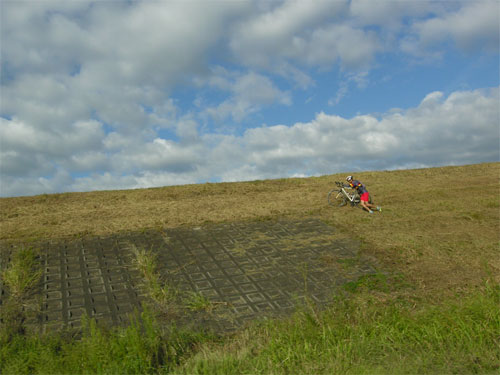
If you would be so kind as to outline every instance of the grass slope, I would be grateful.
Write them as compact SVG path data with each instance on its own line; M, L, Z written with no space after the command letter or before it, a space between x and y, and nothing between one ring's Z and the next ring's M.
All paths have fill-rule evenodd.
M148 189L79 193L71 193L0 199L0 240L36 240L42 238L68 238L87 235L99 235L152 228L176 227L181 225L196 226L209 222L214 223L245 220L271 220L281 217L300 218L306 215L318 217L351 235L362 239L366 252L403 271L422 289L428 289L432 293L447 289L456 290L480 283L487 275L500 273L499 247L500 163L412 170L358 173L354 176L365 183L377 204L383 205L383 213L370 216L360 210L347 207L337 209L326 205L326 195L336 180L344 180L345 174L301 179L287 179L232 183L193 185Z
M63 372L65 368L81 372L151 372L206 373L493 373L499 369L499 303L500 261L499 251L500 199L500 163L398 171L356 173L355 177L365 183L377 204L383 206L383 212L370 215L354 207L333 208L326 204L326 194L344 174L311 178L180 186L141 190L62 194L0 199L0 240L17 242L49 238L57 239L88 235L101 235L124 231L246 220L274 220L280 218L316 217L340 229L344 234L361 239L363 254L375 257L390 274L361 280L346 287L348 297L339 297L330 310L322 313L307 309L288 320L259 325L221 342L191 334L166 335L160 327L150 338L134 336L134 330L98 333L89 330L82 341L65 341L60 337L47 346L47 338L17 335L4 340L0 354L0 368L3 372L40 373ZM135 346L125 350L123 338L132 335ZM91 351L81 345L95 345L104 349ZM95 357L86 359L80 352L95 353ZM138 356L144 361L138 364L128 362ZM118 354L110 355L111 348L116 348ZM29 362L33 365L28 368L21 366Z

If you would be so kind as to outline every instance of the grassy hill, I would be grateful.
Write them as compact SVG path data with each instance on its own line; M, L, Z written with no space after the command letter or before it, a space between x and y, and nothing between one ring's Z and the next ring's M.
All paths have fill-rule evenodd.
M89 331L87 338L77 342L55 338L53 351L46 349L47 339L11 335L2 347L0 359L7 370L21 372L57 372L71 369L78 372L265 373L457 373L493 373L499 370L499 331L500 319L498 314L500 273L500 163L412 170L355 173L355 177L365 183L375 202L383 207L382 214L370 215L357 208L328 206L325 197L336 181L343 181L348 173L311 178L194 185L147 189L82 193L71 193L0 199L0 241L26 242L49 238L59 240L91 235L237 221L272 220L287 218L315 217L337 228L344 234L361 240L363 254L374 257L392 275L360 281L346 288L347 297L342 297L326 312L305 311L285 321L276 321L250 328L234 337L221 339L198 336L194 333L178 333L175 341L152 323L152 337L136 337L132 326L127 332L103 334ZM125 358L138 355L144 361L133 367ZM116 352L101 353L94 346L116 347ZM30 368L22 367L28 357L36 359ZM128 352L131 341L140 353Z

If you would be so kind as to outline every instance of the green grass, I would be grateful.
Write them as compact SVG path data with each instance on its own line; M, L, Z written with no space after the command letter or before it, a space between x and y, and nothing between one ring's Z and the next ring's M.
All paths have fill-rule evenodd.
M0 341L8 340L9 338L26 332L25 321L27 318L36 315L39 308L37 301L30 298L30 294L34 286L38 284L42 273L37 258L37 254L31 247L22 247L12 254L12 259L7 268L0 273L0 277L3 283L9 292L7 295L1 296L3 301L0 301Z
M192 292L187 294L187 296L184 300L184 304L185 304L187 309L191 311L211 311L214 307L213 303L209 299L199 292Z
M24 324L26 317L26 298L37 283L41 274L40 265L36 260L36 253L30 248L24 248L15 253L10 265L2 274L3 280L11 294L1 306L0 347L0 374L17 374L114 373L155 373L159 371L168 371L180 363L182 358L197 345L214 337L204 333L179 330L174 326L161 323L156 314L161 313L163 318L177 310L183 308L177 300L177 291L161 281L157 268L156 259L151 251L141 248L131 247L135 265L142 275L144 280L143 286L150 298L152 304L143 304L143 313L136 312L129 326L110 329L97 326L95 320L84 316L82 320L82 331L69 331L40 335L26 330ZM197 308L202 300L190 298L189 303L194 302Z
M399 274L387 274L379 272L362 276L357 280L349 282L343 285L343 289L349 292L359 292L368 290L371 291L379 291L385 293L389 293L398 290L412 289L412 285L408 283L403 275Z
M382 214L368 215L355 207L332 208L326 204L326 194L343 175L237 183L209 184L126 191L79 193L0 199L0 240L13 242L34 239L56 239L90 235L102 235L125 231L250 220L298 219L311 215L335 227L341 236L361 240L361 255L375 258L383 271L347 284L328 310L320 312L309 304L289 319L267 321L242 331L231 337L217 338L194 332L179 331L155 316L160 305L199 312L214 309L213 303L196 294L182 298L159 278L151 253L141 249L136 253L137 267L142 271L147 292L157 302L145 316L126 327L104 330L87 321L80 340L67 334L35 335L24 329L29 293L40 276L35 253L29 249L13 255L11 266L0 274L9 291L0 305L0 374L70 373L303 374L423 373L428 374L498 374L500 361L499 283L500 279L499 225L500 221L500 162L476 165L413 170L355 173L374 195L375 203L383 206ZM346 269L353 266L348 258L337 265Z
M153 251L142 248L138 248L132 245L131 250L134 256L133 264L140 271L143 281L141 285L152 303L154 309L162 313L164 317L171 317L184 314L186 309L190 311L203 311L210 312L216 308L216 304L199 292L180 293L181 291L164 281L158 271L158 266L156 257Z
M132 245L131 250L134 256L134 265L140 272L144 281L142 286L155 305L156 308L165 314L174 314L178 308L177 299L178 291L162 281L157 269L157 263L155 254L150 250L142 248L138 248Z
M297 314L290 320L269 322L247 332L236 339L218 346L206 346L177 371L187 374L368 374L424 373L428 374L459 373L498 373L500 361L499 342L500 315L499 310L499 287L488 287L485 292L480 292L461 302L453 301L444 305L415 307L406 301L396 300L382 302L367 294L350 294L338 299L332 308L325 312L314 314L307 310Z
M18 335L0 343L0 368L3 374L116 373L249 374L377 374L390 374L499 373L500 291L498 286L486 285L484 289L467 298L436 305L413 306L409 301L397 299L382 301L366 292L347 294L337 298L331 308L323 312L306 309L285 320L270 321L262 323L221 341L205 335L163 328L147 309L139 320L135 320L127 327L108 330L97 328L93 321L84 321L83 337L77 341L63 335L34 336Z
M167 330L159 325L152 313L147 310L141 314L140 319L136 319L127 327L110 330L105 330L96 326L93 320L84 320L82 337L76 341L71 336L59 335L32 336L18 335L7 342L0 342L0 369L2 374L139 374L167 372L180 363L184 356L191 352L195 346L207 340L209 336L172 329Z
M37 255L35 251L31 248L24 247L13 254L13 258L7 269L2 272L1 276L5 284L9 289L10 293L10 297L16 300L23 298L26 293L38 282L41 276L41 271L36 259Z

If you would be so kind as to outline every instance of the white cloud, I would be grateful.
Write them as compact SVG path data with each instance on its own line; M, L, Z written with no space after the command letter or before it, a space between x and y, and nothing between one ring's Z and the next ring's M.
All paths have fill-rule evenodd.
M457 164L496 160L499 154L498 143L499 127L498 88L483 91L457 92L444 99L443 95L435 93L425 98L419 106L402 113L388 113L379 120L371 116L358 116L351 119L346 119L321 113L311 123L299 123L291 127L277 126L252 130L245 134L243 141L247 162L261 171L261 178L279 175L288 176L297 173L311 174L326 173L347 169L353 163L360 168L369 168L382 169L414 163L425 165ZM265 173L268 169L273 173ZM429 106L431 100L434 105Z
M361 67L367 67L380 47L378 39L375 33L357 27L340 17L348 13L348 1L322 1L318 2L286 1L275 8L262 13L237 27L231 39L230 45L234 54L241 63L250 66L270 69L274 71L279 71L281 65L291 62L313 66L329 68L339 60L345 69L357 69Z
M325 27L315 30L308 41L304 44L303 57L309 64L314 65L318 64L327 66L332 65L339 59L343 68L353 70L365 68L369 66L376 52L380 50L378 38L375 33L354 28L348 25L331 24Z
M68 126L68 128L63 133L56 130L40 130L15 118L11 120L0 118L0 135L2 151L10 151L18 154L25 153L40 153L53 158L64 157L71 153L85 152L100 149L101 145L101 141L104 136L100 122L94 121L87 121L77 122Z
M208 3L192 2L142 2L133 3L128 7L110 7L108 12L99 11L92 19L96 34L99 38L99 48L103 58L88 62L81 70L99 78L101 83L117 79L130 84L151 85L176 83L186 75L201 68L200 64L208 47L215 43L223 31L224 19L241 4L229 5L222 7Z
M349 93L350 87L354 82L358 88L363 89L369 84L368 75L368 71L362 71L358 73L350 73L346 74L346 78L340 80L339 87L336 94L334 98L330 98L328 101L328 106L334 106L339 104L345 96L346 97Z
M425 97L421 102L420 107L431 105L438 105L443 97L445 95L441 92L437 91L430 93L427 95Z
M405 167L472 163L499 160L499 87L494 89L455 92L446 97L440 92L431 93L424 98L419 106L405 111L390 111L378 119L370 115L358 116L348 119L320 112L312 121L289 126L281 125L249 129L242 136L209 134L192 136L187 144L158 138L146 144L139 140L103 160L103 155L98 153L93 157L83 153L79 168L84 169L96 165L112 164L112 169L83 178L69 177L69 170L59 166L53 176L40 179L34 175L20 178L2 168L1 195L29 194L45 192L102 189L131 188L218 180L228 181L325 174L354 169L391 169ZM196 127L196 122L185 120L190 134ZM2 167L8 158L2 152ZM81 124L75 128L88 126Z
M390 32L398 32L403 26L403 19L406 17L421 17L426 15L431 12L436 13L441 13L441 6L438 2L426 1L383 1L361 0L351 0L350 5L350 14L353 18L353 23L360 26L382 26Z
M16 118L9 120L0 117L0 177L2 181L2 190L8 189L13 195L18 189L20 184L22 191L32 191L31 187L13 181L25 177L34 178L38 176L50 176L59 174L64 171L64 176L72 172L89 171L107 162L96 157L101 149L104 135L101 124L95 121L84 121L71 124L63 131L56 129L39 129ZM44 187L50 186L45 183Z
M97 171L109 170L111 167L109 157L107 153L103 152L88 151L72 155L71 157L65 160L60 163L63 168L68 171L80 173L85 173Z
M172 107L165 106L166 96L173 86L204 69L209 49L219 42L228 21L249 7L249 3L163 2L100 2L92 4L82 2L72 7L65 2L52 1L33 4L22 2L2 2L2 67L8 74L2 89L2 113L15 115L29 123L65 123L86 119L92 115L115 127L128 128L154 124L164 126L171 124ZM144 111L145 107L151 109L150 113Z
M161 172L155 173L147 172L137 175L133 175L119 176L108 172L103 174L96 174L89 177L85 177L74 180L71 186L73 191L109 190L146 188L154 186L166 186L188 184L197 182L189 176L187 177L177 175L179 174Z
M90 4L90 1L39 1L33 2L15 1L5 1L0 4L2 13L0 27L2 43L2 58L9 63L9 67L17 72L28 72L33 74L42 73L69 73L74 63L88 52L85 41L90 35L78 22L79 16L84 15Z
M442 44L449 40L453 41L459 48L466 52L471 53L479 51L485 51L494 53L498 53L500 41L499 37L500 29L500 5L498 1L482 0L465 2L463 6L458 9L451 12L446 12L436 17L415 22L412 27L413 31L413 35L406 38L403 42L402 46L405 51L412 53L418 56L425 56L429 54L436 53L434 50L439 49Z
M304 50L304 36L310 28L315 28L324 20L338 17L340 13L346 9L347 1L322 1L308 2L291 0L282 3L272 9L268 9L238 26L232 36L230 44L234 54L245 64L264 67L274 64L274 59L300 59L301 54Z
M250 3L240 2L212 3L208 2L152 2L148 1L126 2L83 2L51 1L47 2L9 2L2 6L3 15L2 35L3 51L18 71L41 72L63 72L76 60L84 73L102 84L114 82L133 84L152 84L176 81L189 72L199 69L207 48L213 45L225 31L226 20L248 9Z
M234 121L239 122L252 113L256 112L262 108L276 103L284 105L291 105L291 98L290 93L282 91L274 85L270 79L260 74L254 72L250 72L239 76L230 75L212 77L209 82L216 87L230 90L231 94L230 98L220 103L217 107L207 108L206 113L219 122L231 117Z
M329 102L333 105L351 94L353 85L362 90L371 80L372 69L380 52L397 52L396 47L416 56L441 56L450 39L463 51L498 51L498 1L455 2L285 1L192 2L170 1L53 1L1 1L1 23L0 157L1 195L110 188L129 188L213 180L232 180L326 173L347 165L337 153L362 148L355 166L376 168L492 160L498 155L491 123L498 122L498 90L457 92L447 96L436 91L424 98L418 107L405 111L391 111L381 117L368 115L347 119L322 113L309 122L254 128L241 135L240 121L261 117L251 115L278 107L286 111L306 100L299 93L319 85L316 73L339 67L340 90ZM317 98L324 94L323 85L316 93L305 96ZM309 106L321 112L316 99ZM218 128L211 128L211 119L216 119Z
M2 105L1 109L3 113L13 114L21 120L31 124L37 124L38 127L45 129L59 129L68 123L90 118L90 109L81 94L75 94L75 88L72 84L72 80L62 75L24 74L11 83L2 86L0 93L0 97Z

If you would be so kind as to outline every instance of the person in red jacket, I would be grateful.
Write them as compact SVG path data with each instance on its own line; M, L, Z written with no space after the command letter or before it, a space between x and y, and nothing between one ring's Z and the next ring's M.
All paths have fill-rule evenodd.
M373 210L381 211L382 210L380 206L376 206L370 203L370 198L369 193L364 185L359 180L354 180L353 176L348 176L346 179L349 184L349 186L357 191L360 197L360 202L362 207L371 214L373 214Z

